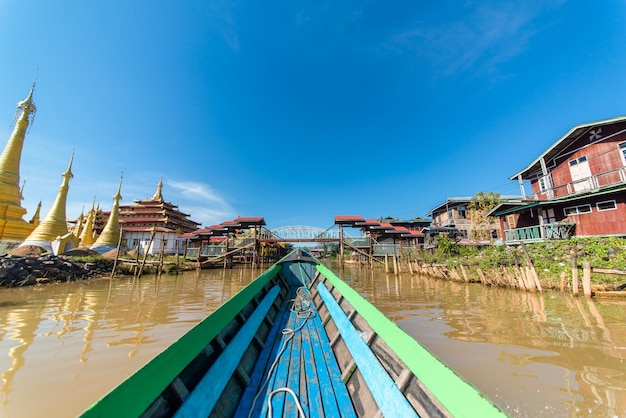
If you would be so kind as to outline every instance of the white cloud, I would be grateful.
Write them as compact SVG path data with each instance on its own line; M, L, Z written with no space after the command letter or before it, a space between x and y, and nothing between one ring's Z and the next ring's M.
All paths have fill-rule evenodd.
M217 194L209 185L198 182L181 182L169 179L164 181L165 185L174 189L174 193L180 195L181 202L173 202L180 207L182 211L191 214L190 218L206 226L222 222L234 218L234 211L226 201L226 200ZM203 202L202 207L192 203L193 202Z
M232 11L234 7L233 3L230 1L223 0L211 2L208 6L207 16L208 18L208 27L219 33L229 47L237 52L240 48L239 39L236 30L236 26Z
M496 66L511 59L526 50L530 38L539 31L535 23L539 16L547 7L542 3L523 2L511 4L495 2L483 2L475 6L471 4L466 10L463 20L446 21L438 25L417 24L396 33L389 38L383 47L402 53L411 52L428 61L434 69L436 77L446 77L469 71L487 73L493 72Z

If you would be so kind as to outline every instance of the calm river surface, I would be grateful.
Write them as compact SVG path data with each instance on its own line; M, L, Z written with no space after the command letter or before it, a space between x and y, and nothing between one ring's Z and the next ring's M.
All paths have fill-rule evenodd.
M556 293L532 294L443 281L415 275L394 276L354 266L330 267L402 328L486 394L511 416L520 417L626 417L626 300L610 300L574 298ZM0 289L0 350L1 398L0 417L62 417L75 416L148 361L252 280L261 270L237 269L229 270L207 270L155 277L105 279L16 289Z

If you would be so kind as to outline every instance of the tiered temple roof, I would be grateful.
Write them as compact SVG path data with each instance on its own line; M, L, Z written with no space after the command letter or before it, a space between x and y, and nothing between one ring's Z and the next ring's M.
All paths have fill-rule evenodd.
M177 206L164 200L162 194L162 190L163 182L160 180L153 198L142 200L134 200L135 203L131 205L123 205L119 207L119 222L124 231L147 231L154 227L166 229L183 233L194 231L198 229L200 223L194 221L188 218L190 215L180 211Z

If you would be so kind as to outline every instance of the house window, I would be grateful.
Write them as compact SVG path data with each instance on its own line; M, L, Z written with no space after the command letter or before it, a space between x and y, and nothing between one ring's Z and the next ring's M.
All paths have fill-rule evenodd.
M626 142L621 142L623 143L618 144L618 148L620 153L620 156L622 160L623 165L626 165Z
M585 205L581 205L569 207L564 208L564 214L565 216L576 215L582 214L589 213L592 211L591 205L589 204L583 204Z
M550 182L549 177L547 174L546 176L542 176L538 178L539 185L541 193L542 192L546 192L550 187Z
M550 209L542 210L542 215L544 225L545 224L555 223L556 221L555 213L553 208L548 208Z
M617 209L616 201L614 200L608 200L610 201L597 202L596 205L598 211L602 211L615 210Z
M569 161L569 167L574 189L576 192L592 188L591 178L591 172L588 160L586 156L582 156L576 159Z
M464 206L459 206L457 209L459 216L460 219L466 219L466 207Z

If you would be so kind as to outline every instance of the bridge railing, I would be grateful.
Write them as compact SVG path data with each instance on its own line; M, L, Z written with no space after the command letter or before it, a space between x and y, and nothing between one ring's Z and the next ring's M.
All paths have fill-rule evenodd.
M213 257L225 254L226 252L226 246L224 245L205 245L207 244L203 245L200 252L200 256L207 257Z
M271 233L274 239L288 239L315 240L330 239L339 240L341 237L340 231L334 228L324 229L318 227L306 226L289 226L287 227L282 227L270 230ZM344 239L350 237L344 233Z
M373 256L396 255L400 255L401 253L400 244L373 244L372 248Z
M358 237L354 238L344 238L344 241L351 246L358 248L369 248L371 239L368 237Z

